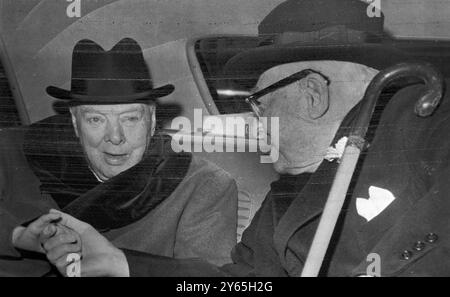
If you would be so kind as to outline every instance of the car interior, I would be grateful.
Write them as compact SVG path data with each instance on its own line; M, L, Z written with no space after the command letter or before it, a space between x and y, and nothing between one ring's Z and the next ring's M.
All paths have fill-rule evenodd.
M193 120L195 109L201 109L204 117L213 116L223 117L232 116L248 117L251 109L243 99L253 92L257 80L261 72L256 68L254 74L230 77L225 70L230 59L242 52L261 45L262 40L256 36L255 26L245 29L224 26L224 30L197 31L187 34L182 29L178 36L170 32L151 33L140 31L136 36L144 45L144 55L151 71L153 82L156 86L171 83L175 85L175 91L160 105L158 116L161 129L171 130L171 119L177 116L183 116ZM23 43L16 47L12 42L14 30L4 32L0 50L1 55L0 76L0 128L10 128L35 122L58 112L45 92L45 87L50 84L67 87L70 82L70 57L73 44L84 37L94 37L106 48L115 41L133 31L128 28L119 28L112 34L106 34L108 26L103 24L96 34L89 34L92 24L67 20L63 17L56 16L52 23L60 25L58 29L47 28L49 34L41 34L41 40L31 40L29 49ZM260 206L270 187L270 183L279 177L270 164L261 164L258 152L194 152L198 155L215 163L226 170L237 182L239 193L238 240ZM450 41L395 39L389 44L402 51L404 46L410 42L415 42L414 52L406 53L410 57L430 62L441 70L446 77L450 77L450 49ZM403 87L418 82L407 79L389 87L384 91L374 114L374 119L378 117L384 105L394 93ZM43 14L48 13L49 8L39 7L22 19L18 30L32 27ZM282 1L264 4L257 12L249 12L247 16L251 19L260 19L277 3ZM122 13L118 4L88 8L95 13L100 14L116 10L115 15ZM152 43L149 36L157 36L157 44ZM25 53L30 54L26 58L20 57ZM240 1L233 1L232 5L238 5ZM200 131L183 131L188 134ZM256 5L248 2L248 8Z

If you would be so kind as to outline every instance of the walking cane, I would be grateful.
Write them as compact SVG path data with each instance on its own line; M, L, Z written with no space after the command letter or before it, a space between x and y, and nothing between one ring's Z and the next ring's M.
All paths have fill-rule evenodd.
M434 69L430 64L414 63L400 63L384 70L378 73L370 83L365 93L360 114L350 134L340 163L334 180L322 215L305 263L301 276L304 277L314 277L318 275L338 218L342 208L353 173L357 164L358 159L365 142L364 138L366 133L377 101L382 91L388 84L401 77L416 77L422 80L425 84L427 89L415 105L415 113L421 117L426 117L431 115L438 105L442 97L443 93L444 83L441 74Z

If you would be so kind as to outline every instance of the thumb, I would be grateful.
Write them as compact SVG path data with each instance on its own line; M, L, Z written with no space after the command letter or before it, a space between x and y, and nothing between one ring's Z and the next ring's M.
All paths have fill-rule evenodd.
M56 213L60 215L61 219L59 223L71 229L80 234L81 234L87 229L91 227L90 225L75 218L67 214L57 210L51 208L50 213Z
M60 214L56 212L54 212L42 216L40 217L30 224L30 227L34 232L39 233L49 224L53 221L58 221L56 220L60 219Z

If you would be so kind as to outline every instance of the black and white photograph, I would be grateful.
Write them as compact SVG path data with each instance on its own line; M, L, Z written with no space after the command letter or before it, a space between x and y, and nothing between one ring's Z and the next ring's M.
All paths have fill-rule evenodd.
M242 293L256 297L282 291L281 277L450 277L450 0L0 0L0 277L156 277L169 279L163 292L196 296Z

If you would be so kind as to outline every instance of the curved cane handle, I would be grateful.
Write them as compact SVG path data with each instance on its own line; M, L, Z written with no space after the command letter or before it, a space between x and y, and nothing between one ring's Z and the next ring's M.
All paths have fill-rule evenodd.
M418 78L426 85L427 89L415 105L415 113L421 117L426 117L431 115L439 104L444 92L444 79L441 73L436 70L430 63L400 63L385 69L377 74L371 82L366 90L360 115L355 125L351 135L363 138L366 133L375 107L380 94L387 85L396 80L403 77L414 77Z

